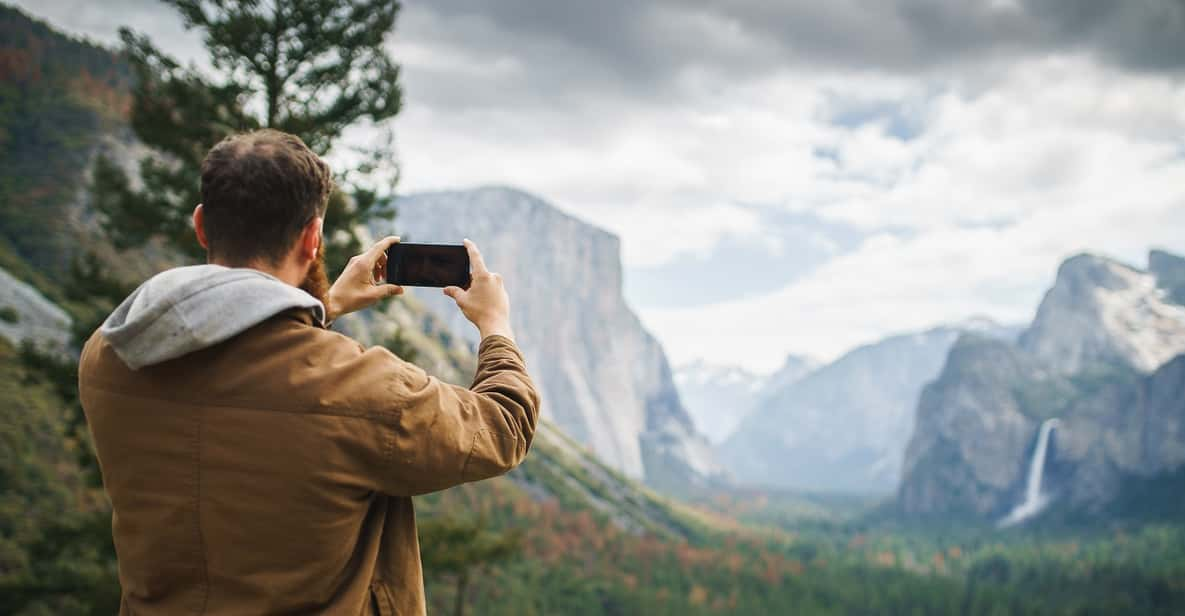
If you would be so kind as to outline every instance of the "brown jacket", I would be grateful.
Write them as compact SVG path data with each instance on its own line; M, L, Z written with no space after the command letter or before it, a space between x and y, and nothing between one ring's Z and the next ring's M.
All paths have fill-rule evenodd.
M128 369L101 332L85 344L80 367L80 393L113 509L113 528L123 595L121 614L422 614L426 610L412 496L503 474L521 462L530 446L538 415L538 398L515 343L495 335L480 344L477 374L470 390L441 382L382 348L365 349L354 340L320 327L307 309L278 314L221 343L136 370Z

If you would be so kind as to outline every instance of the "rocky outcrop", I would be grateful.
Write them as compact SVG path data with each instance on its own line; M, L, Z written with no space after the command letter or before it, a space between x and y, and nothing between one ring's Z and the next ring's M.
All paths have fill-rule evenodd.
M1050 368L1064 374L1073 374L1123 363L1142 372L1150 372L1171 358L1185 351L1185 306L1175 303L1158 284L1158 276L1103 257L1085 254L1070 258L1061 265L1055 283L1042 302L1032 326L1020 338L1021 347ZM1155 259L1162 268L1168 259L1160 257Z
M893 337L856 349L801 378L770 387L756 403L753 411L721 447L722 460L739 481L753 484L814 490L892 492L899 479L903 452L913 426L913 411L922 387L937 376L952 344L963 331L982 330L987 334L1006 336L1011 333L997 325L978 320L974 322Z
M1054 478L1053 488L1061 494L1070 506L1092 510L1098 509L1121 491L1126 477L1151 478L1174 471L1185 465L1185 354L1163 365L1150 376L1132 375L1114 376L1085 395L1081 395L1063 411L1063 427L1059 434L1053 462L1062 469L1062 476Z
M456 243L467 237L478 243L490 267L503 275L512 299L513 327L543 396L544 413L564 431L587 446L612 467L634 478L644 478L654 486L676 481L705 482L720 475L720 469L680 402L666 357L659 343L647 332L623 299L619 240L613 235L568 215L534 196L508 188L484 188L470 191L425 193L399 199L395 228L408 241ZM462 317L453 303L436 289L416 289L412 292L453 331L475 343L476 331ZM372 232L383 235L391 229L375 225Z
M30 343L45 351L63 354L68 352L71 333L71 318L59 307L47 299L33 287L14 277L5 270L0 269L0 335L18 346L24 343Z
M1166 253L1153 253L1147 272L1101 257L1081 254L1064 262L1035 319L1016 345L963 339L954 347L939 378L925 389L918 406L916 425L906 456L904 477L898 493L898 505L907 514L966 513L984 518L999 515L1018 501L1041 421L1055 416L1061 420L1053 435L1045 472L1049 492L1064 505L1083 511L1098 511L1119 493L1125 477L1149 478L1179 469L1185 462L1185 308L1173 300L1174 278L1184 260Z
M1149 270L1156 278L1157 286L1165 291L1169 299L1178 304L1185 305L1185 258L1160 250L1151 250L1149 258Z

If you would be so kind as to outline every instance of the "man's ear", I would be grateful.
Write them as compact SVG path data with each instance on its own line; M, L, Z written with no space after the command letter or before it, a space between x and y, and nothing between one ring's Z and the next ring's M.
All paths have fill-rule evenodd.
M208 249L208 240L204 228L204 220L203 205L199 203L193 211L192 220L197 240L203 249Z
M310 261L316 258L322 239L322 233L323 219L319 217L314 217L305 227L302 231L300 238L299 250L302 260Z

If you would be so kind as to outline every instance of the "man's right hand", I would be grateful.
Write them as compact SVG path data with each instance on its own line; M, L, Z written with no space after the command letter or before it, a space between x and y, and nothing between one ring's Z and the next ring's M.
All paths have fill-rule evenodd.
M469 255L471 268L471 282L468 289L452 286L443 289L444 294L454 299L466 318L477 327L482 339L492 335L500 335L514 340L509 317L509 298L500 275L488 271L481 255L475 244L467 239L463 241Z

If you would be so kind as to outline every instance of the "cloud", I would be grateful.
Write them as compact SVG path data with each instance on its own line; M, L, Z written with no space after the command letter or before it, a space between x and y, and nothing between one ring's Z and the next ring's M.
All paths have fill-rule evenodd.
M727 218L710 209L698 214L709 232L710 240L683 247L672 256L647 265L635 263L626 273L625 282L626 295L634 307L644 309L701 306L725 301L758 296L779 290L835 257L857 248L864 235L852 226L824 221L809 213L798 213L775 207L733 206L743 212L737 219L747 221L743 227L726 227ZM664 225L654 223L653 228L660 234L665 227L681 227L683 222ZM671 220L680 219L677 213Z
M1081 251L1102 252L1142 267L1148 247L1160 245L1185 253L1185 162L1180 147L1183 87L1181 83L1098 65L1079 55L1019 63L990 90L965 93L954 84L929 103L923 134L909 141L894 138L884 127L855 126L829 146L835 148L835 186L830 200L812 209L817 216L863 229L867 236L857 249L843 253L775 292L706 306L644 309L643 320L658 334L677 363L700 357L740 364L757 371L775 369L788 351L832 357L852 347L902 330L919 329L981 313L1006 322L1027 323L1062 258Z
M531 69L523 86L538 86L517 93L563 98L573 89L639 97L668 96L682 92L688 75L699 73L730 81L755 77L789 67L802 71L861 71L905 74L1002 62L1043 55L1085 52L1105 62L1136 70L1180 72L1185 66L1185 6L1177 0L1132 0L1118 3L1096 0L978 0L958 2L943 0L710 0L634 2L613 0L592 3L579 0L530 1L439 0L407 6L403 29L451 48L467 48L482 58L515 57ZM464 98L448 98L464 105Z
M156 0L119 0L104 2L84 2L53 0L36 1L28 0L9 0L12 4L34 16L48 21L54 27L112 48L119 46L118 29L125 26L139 32L149 33L162 48L178 57L188 60L202 58L204 48L200 36L184 28L180 18L174 9ZM203 61L200 66L208 66Z
M1178 0L987 0L959 2L940 0L705 0L625 2L435 0L405 4L391 46L402 65L407 107L396 121L404 191L500 183L524 188L622 237L629 297L678 363L701 357L772 370L790 350L826 357L889 333L982 314L1017 322L1029 318L1062 257L1080 250L1102 251L1139 264L1151 244L1185 252L1185 160L1180 135L1185 134L1185 6ZM31 11L69 28L111 41L118 23L131 23L183 58L197 55L200 43L160 4L131 0L81 10L75 2L21 0Z
M1093 64L1080 57L1062 57L1019 63L990 90L967 93L955 85L929 103L922 135L906 143L882 132L861 128L833 145L844 181L875 184L881 188L862 197L832 203L820 208L820 215L869 228L893 225L921 228L953 224L976 225L1005 223L1035 210L1052 208L1096 214L1109 204L1121 204L1130 197L1132 187L1119 180L1133 178L1174 158L1185 122L1185 90L1179 82L1143 75L1133 75Z

